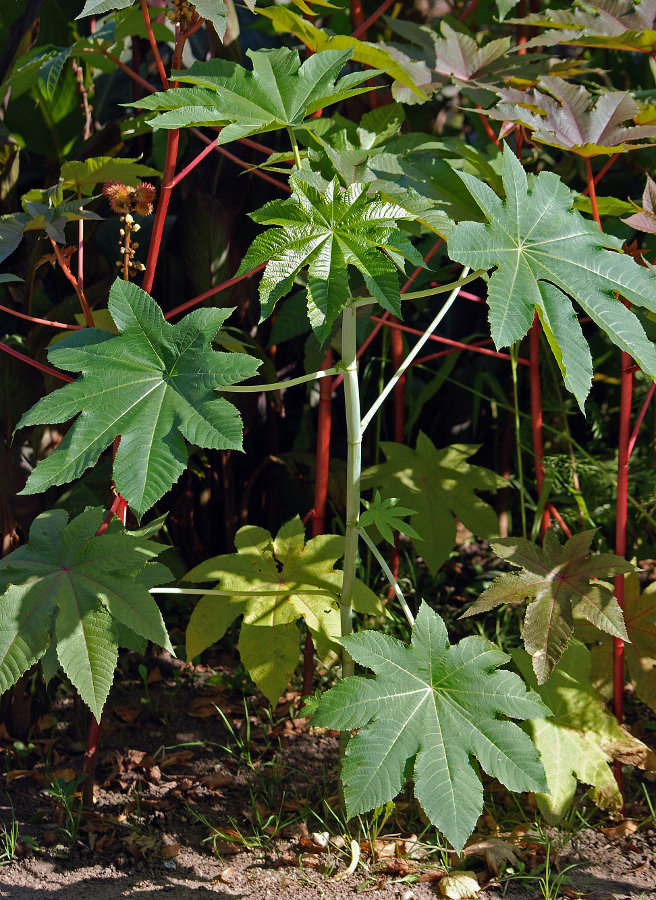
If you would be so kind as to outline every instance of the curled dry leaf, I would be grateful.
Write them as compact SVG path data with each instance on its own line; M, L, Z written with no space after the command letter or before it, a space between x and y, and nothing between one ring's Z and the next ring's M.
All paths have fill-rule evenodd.
M454 872L441 878L438 884L441 895L450 900L467 900L476 896L480 892L480 887L473 871L463 871L459 872Z

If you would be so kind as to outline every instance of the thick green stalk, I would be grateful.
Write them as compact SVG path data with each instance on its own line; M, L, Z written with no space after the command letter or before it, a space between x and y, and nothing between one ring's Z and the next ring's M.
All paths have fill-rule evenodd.
M356 570L358 543L358 533L357 529L360 505L361 447L362 437L360 400L357 367L356 310L352 304L344 309L342 316L342 365L344 372L344 390L348 446L347 463L346 532L343 583L340 604L342 637L352 632L352 593ZM353 660L347 652L343 649L342 668L343 677L353 674L354 668Z

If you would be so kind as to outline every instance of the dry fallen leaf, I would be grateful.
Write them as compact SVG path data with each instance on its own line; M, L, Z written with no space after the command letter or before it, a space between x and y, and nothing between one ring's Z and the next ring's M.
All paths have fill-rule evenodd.
M442 895L450 900L468 900L475 897L477 893L481 890L474 871L461 871L459 872L454 872L441 878L438 885Z
M120 719L128 724L132 724L140 714L141 710L138 708L127 706L121 706L119 707L114 707L113 710L114 714Z
M639 826L633 819L626 819L621 822L618 825L606 828L602 828L601 830L609 840L612 840L624 837L635 832Z
M506 862L514 866L518 865L518 859L512 847L509 843L498 838L487 838L487 839L475 842L465 847L463 853L467 856L483 856L492 872L498 874L502 863Z

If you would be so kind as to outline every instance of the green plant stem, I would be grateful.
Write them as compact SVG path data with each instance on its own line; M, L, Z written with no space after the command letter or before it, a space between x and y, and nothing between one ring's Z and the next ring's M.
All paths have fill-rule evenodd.
M461 286L465 281L469 268L463 269L464 275L455 285L451 293L442 307L411 351L408 354L377 399L364 417L360 426L361 434L365 431L370 422L403 375L412 363L439 324L446 315L457 298Z
M423 299L445 293L452 289L461 287L479 278L486 273L486 269L480 269L460 278L454 282L429 288L419 291L402 293L402 300L408 300ZM362 306L370 305L379 301L376 298L369 296L367 297L359 297L353 303L354 307L358 308ZM462 271L469 271L469 266L468 268Z
M344 372L344 393L347 431L346 520L346 529L342 592L340 600L341 626L341 635L346 636L352 632L352 593L356 570L358 543L358 523L360 503L361 449L362 437L360 399L357 366L356 310L353 303L345 308L342 314L342 365ZM352 675L354 671L354 663L349 653L343 648L342 653L342 677Z
M510 348L513 391L514 420L515 428L515 436L517 460L517 472L520 489L520 503L522 527L522 535L526 540L527 534L527 528L524 485L523 475L522 452L520 434L520 417L518 395L518 363L519 347L518 343L513 343Z
M364 529L358 528L358 533L362 538L381 567L391 586L411 627L413 627L415 622L414 617L401 590L399 585L390 568L374 543Z
M280 595L280 588L270 590L255 588L251 591L243 590L228 590L201 588L187 588L157 587L149 589L150 594L200 595L233 596L246 596L250 594L258 596L276 596ZM326 589L304 589L302 593L307 594L327 596L328 592Z
M302 161L297 140L292 127L287 128L289 136L292 147L297 168L302 170Z
M221 388L221 392L237 392L241 393L260 392L283 389L295 386L304 383L321 379L325 377L334 375L343 370L341 366L337 366L327 369L317 371L309 374L285 381L261 385L244 385L232 386Z

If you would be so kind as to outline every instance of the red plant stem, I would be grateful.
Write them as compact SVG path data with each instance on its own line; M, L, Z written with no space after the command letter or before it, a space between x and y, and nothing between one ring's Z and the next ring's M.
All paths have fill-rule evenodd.
M554 505L550 503L551 504L547 504L549 511L560 526L563 532L569 540L572 536L571 531Z
M179 142L179 129L169 130L167 137L167 142L163 175L148 253L146 266L142 286L144 291L151 293L157 262L159 256L166 217L172 189Z
M433 334L428 339L464 350L471 350L478 353L491 356L496 358L509 360L510 356L501 352L489 350L483 347L467 344ZM391 328L396 329L419 336L423 335L422 331L417 329L377 317L371 316L371 321L381 322ZM518 363L525 365L529 365L529 361L523 358L519 358Z
M461 290L459 296L465 299L478 303L486 303L486 300L465 290Z
M313 538L324 533L329 479L331 426L332 422L332 377L326 377L320 380L319 390L320 394L318 414L314 500L312 522L312 532ZM311 634L307 631L303 656L303 679L302 694L306 696L312 694L314 671L314 648ZM333 363L332 349L325 353L322 369L330 368Z
M289 185L274 178L267 173L260 170L252 166L233 154L221 145L217 145L214 149L221 154L242 168L246 169L252 174L272 184L283 191L291 192ZM214 143L195 127L189 129L201 140L207 144Z
M537 494L540 498L543 489L545 474L543 434L542 430L543 418L539 363L540 341L540 324L537 310L534 315L534 320L529 333L529 375L531 406L531 424L533 453L534 457ZM540 534L542 540L551 522L549 506L545 503L541 519Z
M113 501L103 522L98 529L95 536L100 536L106 531L115 514L119 516L119 508L124 501L122 497L117 494Z
M164 228L173 185L180 133L179 129L173 129L168 132L164 166L161 185L149 247L145 271L142 286L147 293L151 292L157 263L159 256ZM196 29L192 26L186 31L181 31L176 27L176 40L172 63L172 69L177 70L181 68L183 51L187 37ZM171 87L178 87L178 82L172 82Z
M102 48L98 48L103 55L126 73L131 78L151 93L157 90L147 81L117 57Z
M478 116L482 124L484 129L489 137L498 148L501 148L501 144L489 121L482 110L482 107L476 103L475 106L478 111Z
M522 24L518 24L517 29L517 34L518 54L526 54L527 51L525 45L527 41L527 33L526 26ZM526 15L526 0L520 0L520 2L517 14L518 18L524 18Z
M63 323L53 320L44 319L28 315L0 304L0 310L7 313L35 324L45 325L61 329L78 330L84 326Z
M213 287L164 314L164 318L167 320L185 311L190 308L199 304L210 297L257 273L266 267L266 263L262 263L248 272L241 275L236 276Z
M460 16L458 17L460 22L464 22L470 15L475 13L478 5L479 0L471 0L471 1Z
M147 4L147 0L141 0L141 9L146 29L147 35L153 55L160 77L164 89L167 90L169 86L168 80L164 66L157 44L154 34Z
M174 187L182 180L205 158L214 150L217 145L220 138L217 137L214 141L207 145L185 168L174 177L171 183L171 187Z
M61 252L56 242L50 237L51 244L60 267L66 277L72 285L79 300L84 316L87 327L94 327L94 320L87 300L82 287L76 278L72 273Z
M586 156L585 161L587 180L587 193L589 193L593 218L597 223L601 231L602 229L601 223L598 210L594 177L593 177L590 158Z
M362 27L365 21L362 4L362 0L350 0L350 6L351 20L356 29L360 29L360 34L366 39L366 28Z
M82 784L82 797L84 809L92 809L94 800L93 794L95 782L95 776L102 720L99 722L92 716L88 733L87 748L84 756L82 770L84 775L86 776Z
M69 383L74 381L75 379L67 374L53 367L33 359L10 346L0 341L0 350L1 350L35 368L45 373L53 376Z
M81 290L84 290L84 219L78 219L78 238L77 261L77 282Z
M384 0L384 2L365 20L358 24L354 31L351 33L351 37L358 38L363 37L366 41L366 33L369 27L375 23L380 17L396 0ZM353 2L350 7L353 11ZM362 14L362 8L360 2L360 9Z
M394 442L404 443L406 418L405 413L405 387L406 379L404 374L398 381L393 391L394 425ZM390 344L393 367L393 371L397 372L403 361L404 357L402 332L392 326L400 323L396 317L390 317L387 323L391 327L390 336ZM398 580L399 566L399 533L394 531L394 543L390 551L389 564L391 572L395 580ZM395 595L394 587L390 584L387 595L388 601L392 601Z
M626 554L628 509L628 480L630 452L632 389L634 365L630 354L623 350L620 357L621 376L620 385L620 418L618 444L618 462L616 508L615 553L623 558ZM624 641L619 638L613 638L613 710L619 723L623 720L624 670ZM586 172L593 216L601 231L601 224L596 199L595 183L589 158L585 158ZM624 575L617 575L614 580L615 596L620 608L624 608ZM621 767L617 762L613 768L621 791ZM628 301L622 301L629 307Z
M421 357L417 358L413 361L412 365L424 364L435 359L442 358L451 354L461 352L461 348L456 347L444 350ZM467 344L468 349L476 349L492 343L492 339L487 339L470 344ZM508 360L510 360L510 356L507 356Z
M617 160L621 154L617 153L612 155L599 172L592 180L593 185L597 185L616 160ZM587 195L590 191L590 185L588 181L588 184L582 192L583 195ZM589 159L585 161L589 163Z
M628 448L628 455L630 459L636 443L639 431L653 396L656 389L656 382L652 382L644 402L641 408L635 423L634 428L629 441Z
M633 362L629 353L621 351L620 421L618 445L618 461L615 548L615 553L621 557L626 556L628 507L628 490L629 454L631 419L632 384L633 377L632 370ZM613 708L616 717L620 723L623 717L624 668L624 642L618 638L613 638ZM624 608L624 575L619 575L614 578L615 596L620 607Z

